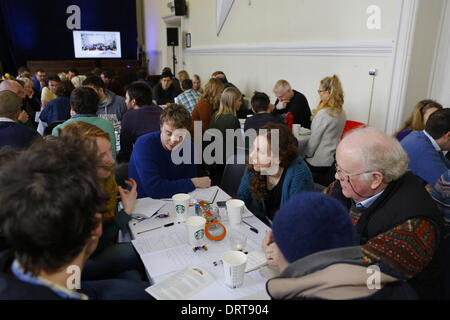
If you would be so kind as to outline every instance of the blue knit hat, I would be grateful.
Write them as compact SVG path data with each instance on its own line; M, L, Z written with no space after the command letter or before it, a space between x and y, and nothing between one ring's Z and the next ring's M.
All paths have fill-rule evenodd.
M356 241L355 232L349 213L337 200L321 193L315 192L302 192L291 197L287 203L278 211L273 222L272 230L275 241L286 259L290 263L309 255L321 251L336 248L357 245Z

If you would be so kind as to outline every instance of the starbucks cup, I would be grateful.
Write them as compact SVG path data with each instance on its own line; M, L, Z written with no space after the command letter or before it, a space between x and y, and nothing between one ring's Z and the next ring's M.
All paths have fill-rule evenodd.
M240 224L242 220L242 216L244 209L245 204L244 201L236 199L232 199L227 201L226 204L227 213L229 221L230 226L235 226Z
M186 219L186 223L188 235L188 240L189 244L195 247L196 246L200 246L204 244L205 230L204 232L205 227L206 219L202 217L198 216L192 216Z
M172 198L173 203L175 212L175 221L178 222L182 222L186 221L188 214L189 207L190 201L190 196L187 194L179 193L181 194L175 194Z
M223 254L222 260L224 269L224 277L225 283L228 287L232 288L236 288L241 287L244 281L244 277L245 269L247 261L247 255L242 252L238 251L228 251Z

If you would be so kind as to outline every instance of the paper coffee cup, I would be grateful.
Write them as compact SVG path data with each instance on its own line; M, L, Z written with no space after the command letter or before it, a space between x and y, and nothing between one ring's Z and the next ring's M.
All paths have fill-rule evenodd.
M242 220L242 215L244 208L245 204L244 201L236 199L231 199L233 200L228 200L226 203L226 207L230 226L234 226L240 224Z
M187 218L186 222L188 233L188 241L190 245L195 246L200 246L204 244L205 230L204 232L205 227L206 219L202 217L198 216L192 216L188 218Z
M224 269L224 276L225 284L231 288L236 288L242 286L244 279L245 269L247 261L247 255L242 252L238 251L228 251L224 253L222 258Z
M181 194L176 194L172 196L173 204L175 212L175 221L179 222L183 222L187 219L190 201L190 196L187 194L179 193Z

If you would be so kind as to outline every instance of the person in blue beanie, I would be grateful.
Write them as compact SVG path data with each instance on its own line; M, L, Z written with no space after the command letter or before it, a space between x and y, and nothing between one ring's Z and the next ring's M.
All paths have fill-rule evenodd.
M360 248L357 244L355 231L348 212L340 202L324 194L313 192L305 192L295 195L281 208L274 219L272 232L268 233L265 240L266 254L269 266L276 267L282 274L268 281L266 287L268 294L274 299L416 299L417 297L413 289L391 269L386 265L381 263L370 266L364 263ZM368 272L368 267L376 273L372 278L372 272Z

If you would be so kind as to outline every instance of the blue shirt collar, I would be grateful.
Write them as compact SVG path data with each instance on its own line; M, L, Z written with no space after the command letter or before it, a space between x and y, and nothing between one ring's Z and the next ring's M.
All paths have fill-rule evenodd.
M437 143L436 143L435 139L430 136L425 130L422 131L427 138L428 136L428 138L432 144L435 149L439 152L441 151L441 149Z
M355 206L358 208L368 208L380 197L384 190L383 190L378 193L367 199L360 202L355 203Z

